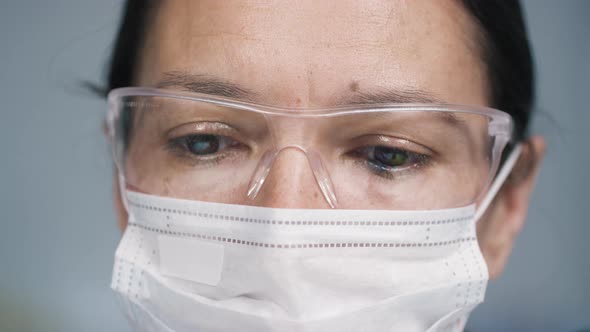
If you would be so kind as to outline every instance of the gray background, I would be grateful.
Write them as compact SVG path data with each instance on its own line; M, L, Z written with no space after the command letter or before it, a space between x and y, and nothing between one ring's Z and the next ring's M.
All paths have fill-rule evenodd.
M120 11L120 1L83 1L79 0L21 1L0 3L0 152L0 314L0 331L129 331L108 286L113 255L120 235L115 225L111 201L111 166L108 150L101 133L101 125L105 104L80 88L80 82L86 80L97 81L108 55ZM476 310L470 324L476 331L569 331L590 327L590 224L589 215L590 115L586 99L590 92L590 1L529 1L525 5L538 71L540 112L534 122L534 132L544 134L548 142L548 153L532 203L527 225L519 239L504 276L490 284L486 303Z

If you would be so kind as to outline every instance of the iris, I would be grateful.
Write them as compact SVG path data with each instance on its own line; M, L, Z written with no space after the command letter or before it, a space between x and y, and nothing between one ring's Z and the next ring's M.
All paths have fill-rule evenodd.
M204 155L213 154L219 151L220 145L220 141L218 137L214 135L192 135L194 136L187 137L186 140L187 147L190 152L196 155Z
M374 161L383 166L388 167L397 167L405 165L408 161L409 157L407 152L399 149L384 147L374 147L373 154Z

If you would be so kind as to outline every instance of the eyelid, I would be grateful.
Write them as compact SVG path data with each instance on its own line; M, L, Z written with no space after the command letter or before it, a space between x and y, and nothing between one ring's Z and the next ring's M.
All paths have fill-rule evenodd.
M370 134L361 136L355 139L355 145L361 147L377 146L381 146L391 148L395 148L406 151L412 153L431 156L438 155L436 151L426 146L416 142L404 137L398 137L386 135L378 134Z
M226 124L221 122L205 121L195 122L185 123L172 128L166 132L166 137L180 137L201 134L223 135L226 136L237 136L238 132L233 128Z

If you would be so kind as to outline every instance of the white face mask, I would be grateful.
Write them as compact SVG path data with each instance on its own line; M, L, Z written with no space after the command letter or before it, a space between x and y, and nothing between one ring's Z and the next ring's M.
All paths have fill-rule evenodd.
M475 222L482 214L513 166L520 151L518 147L506 162L477 211L474 205L461 208L425 211L338 210L279 209L181 200L127 192L129 224L117 251L111 287L119 293L130 321L138 331L250 331L254 332L387 331L461 331L471 310L483 300L488 277L487 267L477 243Z

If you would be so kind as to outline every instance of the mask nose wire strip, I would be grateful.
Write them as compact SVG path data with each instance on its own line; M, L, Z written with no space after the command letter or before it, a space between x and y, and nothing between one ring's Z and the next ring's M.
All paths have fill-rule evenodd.
M509 175L520 156L522 151L522 144L517 144L506 160L504 164L498 173L493 182L488 192L477 209L474 218L475 222L478 222L481 217L485 212L502 186L506 179Z

